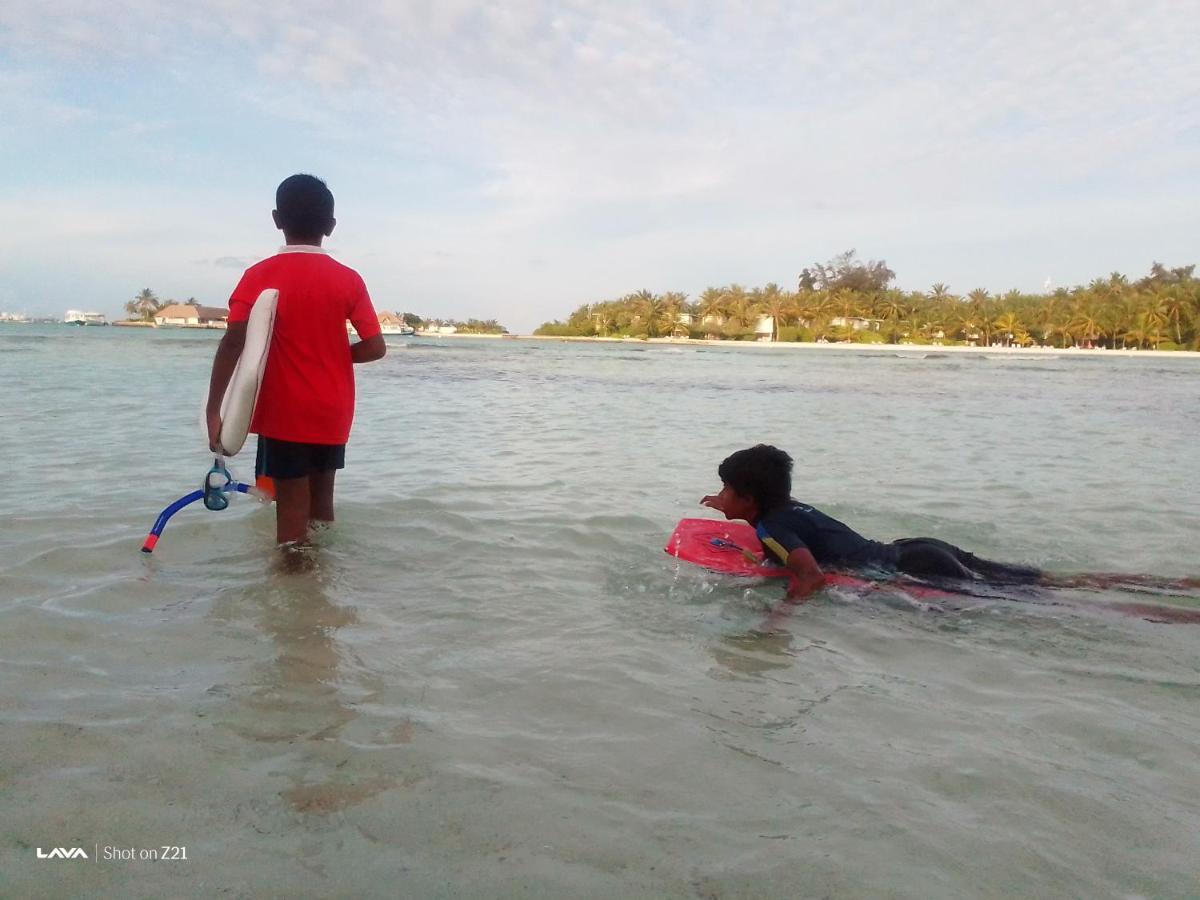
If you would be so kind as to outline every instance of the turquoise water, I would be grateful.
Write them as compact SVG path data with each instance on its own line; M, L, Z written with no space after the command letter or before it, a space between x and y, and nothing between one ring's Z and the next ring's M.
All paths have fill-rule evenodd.
M1060 897L1196 897L1200 864L1200 626L1154 624L1113 610L1131 599L1200 607L1198 598L1061 591L1053 603L973 600L956 609L924 610L901 595L821 594L767 635L758 629L781 587L723 579L671 560L660 548L679 517L696 514L726 453L759 440L780 444L796 457L796 494L880 540L925 533L991 556L1065 571L1118 570L1196 575L1199 363L1189 359L1069 357L1028 359L825 351L391 338L389 357L359 370L359 414L338 489L338 525L323 537L314 574L284 574L273 565L273 512L244 497L222 514L191 508L173 519L153 557L137 551L158 510L198 484L208 464L197 420L217 333L0 325L0 443L5 449L0 546L0 863L5 895L235 896ZM186 846L187 861L95 860L96 849ZM83 847L92 860L37 860L36 848ZM249 449L233 470L250 475Z

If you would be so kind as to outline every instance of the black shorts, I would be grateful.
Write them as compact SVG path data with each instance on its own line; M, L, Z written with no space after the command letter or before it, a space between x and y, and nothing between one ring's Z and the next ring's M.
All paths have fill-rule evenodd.
M305 477L313 473L331 471L344 468L345 460L345 444L333 445L293 442L259 435L255 471L258 476L264 475L275 479L287 479Z

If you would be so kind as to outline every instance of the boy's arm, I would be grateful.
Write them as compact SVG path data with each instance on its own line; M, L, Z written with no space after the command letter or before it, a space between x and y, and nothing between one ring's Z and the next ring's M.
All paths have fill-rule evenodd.
M759 631L770 633L775 631L788 616L796 605L806 601L810 595L823 586L825 576L812 554L806 547L799 547L792 550L788 555L786 566L791 573L788 590L784 600L776 605L758 627Z
M356 274L357 288L347 310L347 316L361 340L351 345L351 355L353 363L368 363L382 358L386 353L386 345L381 333L381 326L365 285Z
M823 586L825 576L811 551L800 536L785 522L762 520L759 526L759 534L765 551L773 556L792 573L789 583L787 598L794 601L805 599Z
M799 547L789 552L785 565L795 576L789 580L788 600L801 600L805 599L824 585L825 576L808 547Z
M210 450L217 453L222 422L220 412L222 401L239 359L245 342L247 321L228 322L227 329L218 346L213 362L208 399L206 406L206 419Z
M386 355L386 345L382 334L377 334L364 340L358 341L351 345L351 355L353 363L366 363L378 360Z

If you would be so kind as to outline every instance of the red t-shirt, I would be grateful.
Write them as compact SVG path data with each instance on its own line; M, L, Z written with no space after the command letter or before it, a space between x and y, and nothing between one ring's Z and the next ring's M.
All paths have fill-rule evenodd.
M323 444L346 444L350 432L354 410L355 385L346 320L350 321L363 341L382 332L362 277L315 246L290 246L246 270L229 300L229 323L247 321L252 306L264 289L279 289L279 297L268 359L249 431L287 441Z

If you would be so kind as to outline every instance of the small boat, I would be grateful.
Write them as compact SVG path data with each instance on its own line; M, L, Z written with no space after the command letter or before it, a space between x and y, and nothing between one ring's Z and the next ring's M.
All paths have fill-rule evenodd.
M68 310L64 316L64 323L70 325L82 325L101 326L108 325L106 318L102 313L73 310Z
M389 324L385 325L381 325L381 333L385 335L395 335L410 336L415 334L415 328L406 324L402 325Z

